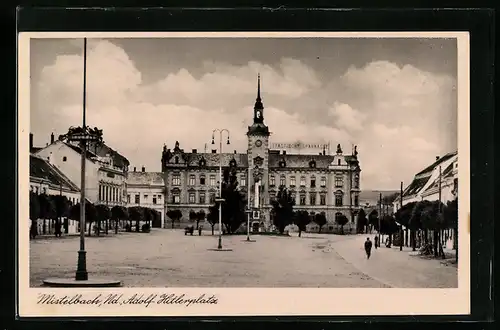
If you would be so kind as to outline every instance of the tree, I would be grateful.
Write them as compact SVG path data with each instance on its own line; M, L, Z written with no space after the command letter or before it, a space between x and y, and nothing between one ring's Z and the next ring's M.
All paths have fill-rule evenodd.
M296 212L295 211L294 221L296 222L294 222L297 226L299 230L299 237L301 237L301 232L306 230L307 225L310 223L310 217L307 211L301 210Z
M212 235L214 235L214 225L218 223L219 217L218 211L219 205L217 204L214 205L209 207L209 212L207 216L207 222L211 225Z
M390 215L386 215L382 217L380 227L380 233L389 236L389 242L388 247L391 247L392 243L392 235L398 231L399 230L399 226L398 226L394 217Z
M315 223L318 224L319 228L319 233L321 233L322 228L327 222L326 216L324 212L322 212L320 213L315 215L314 220Z
M369 214L368 219L368 221L370 228L375 228L375 230L379 231L379 225L378 212L375 210L374 210Z
M453 229L453 246L455 250L456 254L456 260L458 263L458 198L456 198L452 201L449 201L446 206L444 210L444 213L445 221L448 227Z
M341 232L342 236L344 233L344 231L343 227L348 223L348 219L345 215L341 214L340 214L335 217L335 222L339 225L341 226Z
M40 207L38 195L33 192L30 192L30 220L31 218L30 236L31 238L35 238L38 234L37 224L38 220L40 217Z
M293 212L293 208L295 205L295 200L292 196L291 192L286 189L286 187L280 186L279 190L277 194L276 199L271 202L273 208L272 211L274 215L273 223L277 228L280 234L283 234L284 230L286 226L292 223Z
M137 233L138 232L140 227L139 225L140 221L144 221L144 209L141 207L137 207L130 207L128 208L129 216L129 220L132 222L134 219L136 223L135 227Z
M67 197L62 195L55 195L51 197L54 203L56 216L59 223L62 223L62 219L60 218L68 216L71 205Z
M89 232L88 234L90 237L91 233L91 224L96 220L97 216L97 212L95 206L91 203L86 201L85 206L85 223L89 225ZM81 223L80 218L80 203L73 205L70 209L69 215L71 219L75 220Z
M368 222L365 211L361 208L358 213L357 220L357 232L360 233L364 233L362 232L368 233Z
M111 212L111 219L115 221L115 234L119 233L118 232L118 226L119 220L127 220L128 216L127 208L120 206L116 205L112 207Z
M444 259L444 253L443 248L441 242L441 230L445 229L446 225L443 213L444 204L439 201L431 201L433 202L426 203L421 212L420 217L423 227L433 232L433 249L435 257L442 256Z
M111 215L111 213L109 207L103 204L98 204L96 207L96 212L97 216L96 221L97 219L97 236L101 235L100 234L101 228L101 223L104 221L108 221ZM107 233L107 224L106 226L106 235Z
M205 220L205 211L202 210L196 213L196 229L200 228L199 227L199 224L200 222Z
M192 222L196 222L197 220L197 213L195 211L191 210L189 213L189 221ZM198 226L198 224L196 228L197 230Z
M222 222L226 229L227 233L232 234L245 222L245 209L246 201L243 194L238 189L237 173L235 167L231 167L224 170L223 175L221 196L224 201L222 203Z
M42 234L46 234L47 230L46 225L46 220L49 219L49 221L56 218L56 210L55 205L53 199L49 196L45 194L40 194L39 196L38 194L40 209L40 218L44 220L43 221Z
M410 237L411 245L414 252L415 250L415 240L416 242L415 232L418 228L417 223L411 221L412 216L414 207L416 206L417 202L412 202L402 206L394 215L397 222L403 226L410 228Z
M172 223L172 229L174 228L174 224L177 220L178 223L182 217L182 213L180 210L176 209L177 210L168 210L167 212L167 216L171 219Z

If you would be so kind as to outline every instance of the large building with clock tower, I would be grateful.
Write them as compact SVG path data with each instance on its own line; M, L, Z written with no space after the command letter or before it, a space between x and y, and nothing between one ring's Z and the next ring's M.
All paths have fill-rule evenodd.
M324 213L328 221L321 231L336 231L335 217L346 215L350 222L344 228L355 228L356 215L359 209L360 177L361 171L358 160L356 146L351 154L345 154L339 144L334 154L327 154L325 150L318 154L290 154L283 150L270 150L270 140L271 132L265 122L265 111L261 96L260 76L258 77L257 96L253 111L253 122L247 131L248 144L246 153L222 153L222 167L236 166L240 190L246 195L250 192L250 201L255 205L256 188L258 192L259 219L253 219L252 230L269 230L272 226L271 200L275 198L280 186L286 187L295 199L295 210L305 210L311 214ZM214 149L210 152L184 151L176 141L174 149L168 149L164 146L161 159L162 169L161 176L164 182L163 200L165 213L171 209L181 210L183 214L183 221L187 223L190 212L203 210L208 214L208 209L214 202L217 195L220 156ZM163 226L168 227L170 221L167 216ZM133 179L135 172L128 174ZM254 188L257 181L258 187Z

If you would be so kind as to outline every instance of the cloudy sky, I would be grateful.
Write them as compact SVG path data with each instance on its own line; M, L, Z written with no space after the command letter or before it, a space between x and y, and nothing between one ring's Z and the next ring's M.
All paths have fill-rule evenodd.
M457 53L455 39L353 39L329 38L292 39L234 38L156 39L91 39L88 43L87 80L87 123L103 129L106 143L129 159L132 166L145 166L148 171L159 171L162 146L173 147L177 139L185 150L196 148L201 151L210 140L213 128L228 128L231 132L231 151L245 152L247 126L252 122L252 110L256 95L257 73L261 73L261 80L265 119L272 132L271 142L331 142L334 148L339 142L347 153L357 144L362 171L362 189L398 189L400 180L409 183L415 173L434 161L435 157L457 149L457 107L456 103ZM83 66L83 39L31 39L31 127L35 145L42 146L49 142L50 133L63 134L69 126L81 125Z

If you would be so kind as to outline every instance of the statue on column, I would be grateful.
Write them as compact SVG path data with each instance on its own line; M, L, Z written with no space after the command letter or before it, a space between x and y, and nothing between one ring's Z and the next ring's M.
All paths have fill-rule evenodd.
M357 146L354 146L354 156L357 156L358 155Z

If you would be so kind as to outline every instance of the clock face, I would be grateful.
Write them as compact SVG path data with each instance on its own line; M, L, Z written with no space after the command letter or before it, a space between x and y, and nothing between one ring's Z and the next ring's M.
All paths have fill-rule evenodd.
M260 147L262 145L262 141L261 140L257 140L255 143L256 147Z

